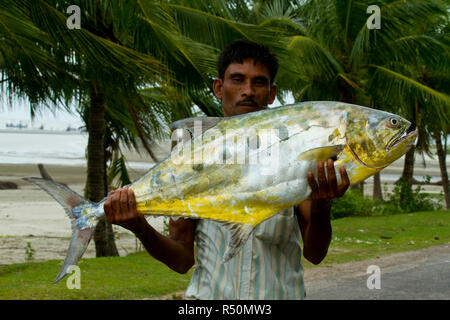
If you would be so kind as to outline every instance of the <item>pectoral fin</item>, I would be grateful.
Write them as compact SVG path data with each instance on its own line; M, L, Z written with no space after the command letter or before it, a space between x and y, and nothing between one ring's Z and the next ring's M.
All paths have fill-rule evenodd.
M336 159L338 154L344 149L344 145L337 145L335 146L330 146L315 148L302 153L297 157L297 160L310 161L322 161L324 162L331 158L335 160Z
M254 228L251 224L224 223L223 223L221 224L228 229L230 233L231 237L230 241L227 245L225 252L222 258L222 263L225 263L236 255L248 239L251 233L253 232Z

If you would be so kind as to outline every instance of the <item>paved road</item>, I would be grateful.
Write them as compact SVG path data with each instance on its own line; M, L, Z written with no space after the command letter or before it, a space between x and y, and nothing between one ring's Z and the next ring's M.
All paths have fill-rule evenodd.
M369 300L426 300L430 299L439 300L450 300L450 244L403 254L397 254L387 258L369 260L365 262L359 262L353 265L349 264L336 265L330 268L322 267L324 277L320 276L320 270L315 270L310 282L305 272L305 283L307 294L307 299L312 300L358 300L362 299ZM380 273L380 289L369 289L367 283L375 285L374 272L367 273L367 268L371 265L378 265Z

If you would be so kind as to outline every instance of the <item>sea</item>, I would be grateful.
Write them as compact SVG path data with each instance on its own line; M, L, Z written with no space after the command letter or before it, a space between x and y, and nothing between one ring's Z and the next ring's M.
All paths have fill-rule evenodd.
M85 154L88 138L87 133L76 132L40 131L30 130L0 130L0 163L9 164L29 164L42 163L58 165L77 166L82 166L86 164Z
M32 164L41 163L50 165L73 166L78 166L85 167L87 164L86 156L88 140L88 136L87 132L73 131L22 129L0 129L0 164ZM122 147L122 149L126 156L128 167L138 170L146 170L155 164L149 156L144 156L145 152L137 153ZM159 159L163 159L168 153L167 142L160 142L155 145L154 151Z

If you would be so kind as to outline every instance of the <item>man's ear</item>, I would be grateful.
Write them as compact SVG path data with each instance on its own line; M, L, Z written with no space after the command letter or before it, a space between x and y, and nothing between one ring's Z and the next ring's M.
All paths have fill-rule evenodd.
M276 97L277 90L277 86L276 84L272 84L271 87L269 96L269 100L268 104L272 104L274 101Z
M215 95L218 99L222 99L223 95L222 96L223 83L222 79L218 78L216 78L213 83L213 90L215 94Z

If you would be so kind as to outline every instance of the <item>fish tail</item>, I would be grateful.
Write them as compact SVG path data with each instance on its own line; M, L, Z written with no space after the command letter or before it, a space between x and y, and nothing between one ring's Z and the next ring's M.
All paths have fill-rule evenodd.
M56 200L64 209L71 220L72 226L72 236L68 250L62 267L58 275L53 283L56 283L65 277L69 272L71 266L76 265L84 253L91 239L99 219L103 214L103 208L98 204L87 201L81 196L66 186L48 179L34 178L22 178L25 180L40 187Z

